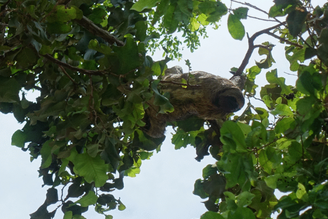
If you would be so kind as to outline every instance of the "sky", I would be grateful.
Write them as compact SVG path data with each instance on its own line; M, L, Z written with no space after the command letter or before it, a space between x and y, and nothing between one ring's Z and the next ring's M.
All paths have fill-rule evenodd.
M141 173L134 178L124 177L124 189L114 193L116 199L120 197L122 202L126 205L127 209L123 211L116 210L109 212L116 219L194 219L199 218L206 210L202 199L192 194L194 182L202 176L202 169L209 164L214 164L215 160L209 156L205 157L201 162L195 161L196 154L194 148L190 146L179 150L174 150L174 145L171 144L171 131L168 127L166 134L166 138L159 153L154 153L150 160L143 161L141 168ZM20 148L11 145L11 136L18 129L22 128L22 124L18 124L11 114L5 115L0 113L1 124L0 129L1 148L0 159L0 174L1 178L0 185L0 210L2 219L20 219L29 218L29 214L35 211L44 201L47 188L42 188L42 179L38 177L38 170L40 163L40 159L30 162L29 154L20 150ZM248 47L246 37L241 41L232 40L227 28L227 16L218 24L222 25L216 30L208 29L209 38L202 40L200 48L191 54L187 49L183 51L183 57L180 62L172 61L168 63L169 67L180 65L187 73L188 67L184 65L184 60L189 59L193 70L201 70L227 78L231 77L229 70L233 67L238 67L242 61ZM289 64L285 57L283 48L275 39L268 36L262 36L257 38L256 43L267 41L277 45L272 52L276 63L272 68L278 68L278 77L286 77L287 84L294 85L296 77L290 76ZM255 32L276 24L247 18L243 23L250 36ZM248 0L247 2L267 11L272 4L273 0ZM101 219L105 217L96 213L90 208L88 213L83 215L89 219ZM258 56L255 50L247 67L252 66L263 58ZM259 84L264 84L266 71L262 72L255 81ZM254 10L250 10L248 15L266 17L266 16ZM314 6L324 4L326 0L311 0ZM153 56L154 60L162 59L160 52ZM58 210L55 219L64 217ZM230 6L230 0L222 0L226 5ZM239 7L238 3L233 3L233 8Z

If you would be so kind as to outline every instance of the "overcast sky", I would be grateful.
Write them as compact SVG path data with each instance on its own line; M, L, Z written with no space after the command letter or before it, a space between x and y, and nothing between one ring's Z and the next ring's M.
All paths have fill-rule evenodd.
M115 192L116 199L121 197L121 201L126 205L127 209L123 211L115 210L111 212L115 219L195 219L206 211L202 199L192 194L194 182L202 176L202 170L206 165L215 163L214 159L207 157L200 162L195 161L196 154L194 148L188 146L186 149L174 150L174 145L171 144L171 136L169 128L166 132L166 139L160 152L154 155L150 160L144 161L141 167L141 173L134 178L125 177L124 181L125 185L123 190ZM0 158L0 174L1 178L0 187L0 210L2 219L20 219L29 218L29 214L35 211L44 201L47 188L42 188L42 179L37 177L40 159L30 162L29 154L25 153L15 146L11 146L11 136L18 129L22 127L11 115L0 114L0 120L2 124L0 128L1 149ZM180 63L176 61L168 62L169 67L180 64L186 73L188 69L184 64L184 59L189 59L194 70L201 70L228 78L232 76L229 72L231 67L239 67L247 49L247 40L239 41L233 40L229 35L226 24L227 16L221 21L219 30L208 30L209 38L202 41L201 48L191 54L187 49L183 53L183 57ZM276 61L274 68L277 68L279 77L287 77L287 83L294 85L295 77L289 76L285 73L290 73L289 65L285 58L283 47L275 46L273 56ZM247 32L251 35L255 32L276 24L275 22L262 22L251 18L243 22ZM267 11L272 4L273 0L249 0L248 2ZM103 219L104 217L95 213L91 207L85 217L89 219ZM267 36L257 38L256 43L267 41L279 45L276 40ZM255 65L255 60L260 61L255 50L248 67ZM265 74L263 70L256 83L265 84ZM267 16L250 9L249 15L265 17ZM311 1L314 6L328 2L324 0ZM60 209L56 215L56 219L63 218ZM161 59L160 54L156 54L152 59L157 60ZM231 1L225 0L223 2L229 7ZM234 3L233 8L242 6Z

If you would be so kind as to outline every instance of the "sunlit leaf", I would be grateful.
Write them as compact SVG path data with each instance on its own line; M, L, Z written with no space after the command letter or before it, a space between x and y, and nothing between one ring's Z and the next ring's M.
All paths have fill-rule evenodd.
M149 9L153 7L158 3L161 1L159 0L140 0L135 3L134 4L131 8L133 10L135 10L139 12L143 11L145 9Z
M107 174L106 173L108 169L108 165L98 156L94 158L85 153L83 154L77 154L74 159L73 162L75 164L74 169L76 173L84 177L86 181L90 183L94 182L97 187L104 185L108 178Z
M225 218L218 213L210 211L209 211L207 212L201 216L201 219L223 219Z
M80 203L82 207L86 207L90 205L92 205L96 203L98 198L96 194L92 191L90 191L90 192L77 201L77 203Z
M245 30L243 25L238 17L239 16L237 16L233 14L229 14L228 21L228 28L229 32L233 38L238 40L242 40L245 34Z

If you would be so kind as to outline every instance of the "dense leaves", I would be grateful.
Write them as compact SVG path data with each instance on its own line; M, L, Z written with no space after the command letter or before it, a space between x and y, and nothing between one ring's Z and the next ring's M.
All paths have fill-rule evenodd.
M110 192L124 187L123 180L125 176L135 177L140 171L142 160L150 158L153 150L159 149L164 138L153 139L142 131L146 125L145 112L152 102L161 114L174 112L169 95L161 92L160 85L162 76L169 58L181 58L179 50L184 43L192 52L199 46L199 37L206 36L205 27L218 21L228 13L228 30L234 39L242 40L246 32L241 20L248 18L248 7L257 8L247 3L241 7L228 9L222 2L210 0L194 1L183 0L97 1L87 0L82 1L10 0L0 2L1 11L0 38L0 112L13 114L19 123L24 123L24 127L13 134L11 143L30 153L31 160L42 159L39 173L48 189L44 203L32 214L31 218L52 218L60 208L66 218L83 218L82 214L93 206L95 211L111 219L108 210L125 210L125 205ZM327 5L314 7L307 1L292 0L288 1L276 0L268 13L275 26L260 31L249 38L249 49L240 68L234 71L236 76L246 73L244 93L249 102L241 114L207 121L194 117L174 123L176 132L171 140L176 149L190 145L195 147L198 161L210 154L217 160L216 164L205 166L201 179L196 180L194 193L202 198L208 211L202 215L201 219L268 218L277 210L280 218L328 218L327 174L328 168L327 138L328 124L327 120L328 12ZM281 40L284 44L291 71L298 72L295 86L287 85L276 69L269 69L275 61L271 53L273 46L269 41L255 46L252 40L263 33ZM257 49L259 54L266 57L256 62L256 66L245 69L252 50ZM153 60L148 53L162 47L167 57L163 60ZM259 74L266 74L267 84L260 88L254 81ZM34 92L38 97L34 100L25 99L26 92ZM260 99L264 104L260 107L253 105L253 99ZM288 193L280 198L276 198L276 190ZM47 207L52 204L60 205L50 213ZM183 43L176 37L176 33L182 34Z

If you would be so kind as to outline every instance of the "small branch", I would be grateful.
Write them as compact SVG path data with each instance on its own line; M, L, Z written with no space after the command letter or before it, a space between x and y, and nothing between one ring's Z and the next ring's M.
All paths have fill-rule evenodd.
M290 41L278 36L273 33L269 32L265 33L267 34L286 43L294 46L299 48L303 48L303 46L296 43Z
M247 15L247 17L258 20L269 22L276 22L276 20L273 20L261 18L249 15Z
M269 51L271 51L273 46L275 45L268 46L260 45L254 45L254 48L263 48Z
M230 1L233 2L248 6L265 14L269 16L269 13L249 3L245 2L244 3L239 1L233 0ZM278 18L273 18L274 20L282 25L285 25L285 22L282 22L277 19Z
M57 59L48 54L42 56L54 63L60 66L62 66L66 68L70 69L74 71L77 71L83 74L92 75L103 75L107 73L105 71L91 70L82 69L68 64L60 61Z
M297 74L294 74L285 72L283 73L288 75L297 77Z
M73 82L73 84L77 85L79 83L76 83L72 77L67 73L63 67L64 66L59 65L59 69L60 67L61 69L66 76Z
M96 25L90 20L86 17L84 16L79 20L77 19L74 21L96 36L98 36L100 37L110 44L115 44L115 42L117 46L124 46L124 42L121 41L117 39L107 31L101 28Z
M276 28L280 27L280 26L285 24L285 22L283 22L271 27L264 29L253 34L252 37L249 38L249 37L247 34L249 47L243 60L237 71L235 73L233 77L242 75L243 72L248 63L253 51L258 45L255 46L254 44L254 40L259 36L262 34L267 33L271 30Z
M191 85L187 83L188 84L182 83L180 83L172 81L160 81L159 83L165 84L164 83L168 84L172 84L182 86L186 86L188 88L201 88L201 86L199 85Z
M93 84L91 75L89 75L90 85L90 89L89 104L90 114L90 118L95 121L93 121L96 126L96 122L97 114L94 108L94 102L93 91L94 87L93 89Z

